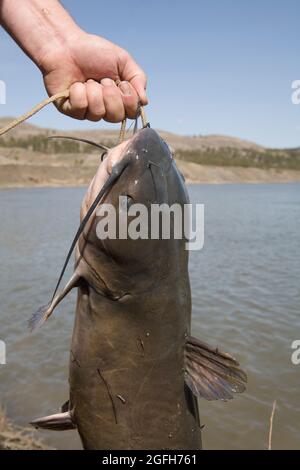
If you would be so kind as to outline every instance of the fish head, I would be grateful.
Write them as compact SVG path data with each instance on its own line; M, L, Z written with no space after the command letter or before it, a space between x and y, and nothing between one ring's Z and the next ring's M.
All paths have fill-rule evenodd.
M164 274L172 268L171 264L178 262L176 252L184 250L185 241L183 234L181 239L174 239L173 223L172 216L165 222L170 224L170 238L164 236L161 216L152 216L163 205L169 206L176 204L182 208L189 201L183 179L178 171L171 151L169 147L156 131L150 128L142 128L130 139L110 150L98 170L85 197L82 208L82 218L106 180L112 175L115 168L119 167L120 174L108 190L97 207L88 232L88 241L106 260L99 269L107 269L110 260L114 270L118 267L119 271L130 269L131 276L143 272L145 278L149 279L158 273Z

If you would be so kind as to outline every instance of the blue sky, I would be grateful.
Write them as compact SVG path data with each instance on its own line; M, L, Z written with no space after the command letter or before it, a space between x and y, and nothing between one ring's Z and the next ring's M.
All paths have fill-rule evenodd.
M299 30L300 0L206 0L150 0L116 0L109 2L90 0L64 0L63 3L76 21L86 31L101 35L127 49L147 72L149 82L148 91L150 102L147 113L153 127L185 134L224 134L247 139L267 146L278 147L291 147L300 146L300 105L293 105L291 101L291 82L300 78L300 37ZM7 105L0 104L0 115L20 115L45 97L45 92L39 71L4 31L0 29L0 80L5 80L7 87ZM54 107L48 107L30 121L38 125L65 129L105 127L115 125L74 120L58 113Z

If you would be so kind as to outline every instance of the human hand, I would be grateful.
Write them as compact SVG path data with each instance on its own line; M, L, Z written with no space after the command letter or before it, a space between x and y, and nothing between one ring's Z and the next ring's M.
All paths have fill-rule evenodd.
M50 50L43 58L40 67L44 77L45 88L50 96L66 89L70 89L70 95L68 99L61 99L56 105L61 112L77 119L87 119L93 121L105 120L109 122L120 122L126 117L135 119L139 102L143 105L147 105L146 88L146 77L143 71L126 51L114 44L98 36L88 34L80 30L67 41L66 47ZM120 82L117 87L116 81Z

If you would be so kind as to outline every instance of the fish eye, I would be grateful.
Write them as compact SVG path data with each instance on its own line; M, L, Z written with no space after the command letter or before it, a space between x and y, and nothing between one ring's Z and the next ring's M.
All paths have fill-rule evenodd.
M120 198L120 209L124 211L128 211L128 210L134 202L132 197L128 195L122 195Z
M107 156L107 153L109 152L106 151L102 153L100 159L101 157L101 161L102 163Z

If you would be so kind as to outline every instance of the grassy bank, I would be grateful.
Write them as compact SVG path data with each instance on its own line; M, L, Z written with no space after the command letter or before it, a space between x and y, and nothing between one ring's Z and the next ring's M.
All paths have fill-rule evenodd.
M283 169L300 170L300 149L280 149L248 148L222 147L204 147L193 149L176 148L176 158L182 161L195 163L203 165L233 167L270 169L268 168ZM29 135L25 137L20 137L8 136L4 139L0 139L0 148L21 149L42 153L47 155L68 154L78 154L95 153L99 153L99 150L81 143L68 140L50 139L46 138L51 134L47 133L36 135ZM115 145L115 142L108 138L102 139L102 143L109 147Z
M34 430L29 428L23 428L19 426L12 424L10 420L6 416L4 410L0 407L0 450L47 450L45 449L51 450L51 448L44 445L41 441L36 438L36 434Z
M270 149L259 151L251 149L237 149L235 148L226 147L218 149L210 148L202 150L178 150L176 155L179 160L205 165L231 167L252 168L271 169L269 168L280 169L300 170L300 149L290 149L286 150Z
M251 142L232 137L216 135L204 136L199 135L191 136L184 136L163 131L158 132L175 151L175 156L178 166L186 179L186 183L283 183L300 181L300 148L290 149L276 149L266 148ZM99 165L101 150L85 144L74 141L58 139L47 139L52 135L63 135L64 131L42 128L25 123L0 138L0 188L59 186L85 186L89 184ZM67 135L86 138L103 144L109 147L115 146L118 139L118 130L96 130L68 131ZM5 125L11 118L2 118L0 125Z

